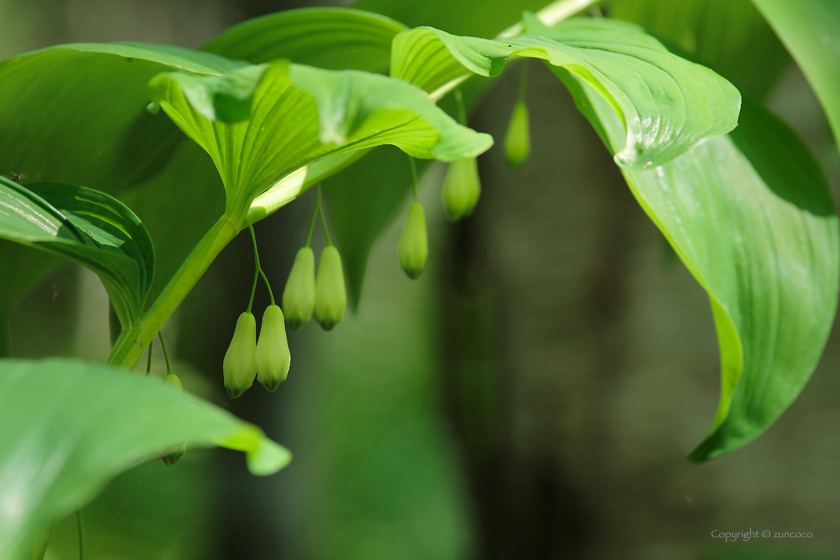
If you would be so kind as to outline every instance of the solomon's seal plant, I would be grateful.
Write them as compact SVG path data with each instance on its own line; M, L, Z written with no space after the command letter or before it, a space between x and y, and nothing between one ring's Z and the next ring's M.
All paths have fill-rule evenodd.
M708 436L690 456L691 461L706 461L741 447L765 431L794 400L815 368L834 317L840 262L837 218L825 177L798 136L763 107L742 103L738 89L713 71L675 55L637 26L608 19L570 18L569 2L561 1L529 15L495 39L459 36L429 27L408 28L396 21L354 10L329 9L289 12L260 23L268 33L254 42L248 23L219 36L201 50L141 44L76 44L51 47L0 62L0 238L80 263L100 276L113 308L113 343L106 366L69 360L3 360L0 395L15 394L0 409L0 425L17 427L0 433L0 503L26 507L0 507L0 549L10 559L32 557L44 528L87 502L130 461L155 458L162 448L171 463L187 448L220 445L245 452L252 473L270 475L288 464L292 456L254 426L173 387L178 379L168 370L167 383L128 374L216 257L235 237L329 177L350 166L366 167L366 155L378 146L393 145L412 158L451 163L441 196L446 214L453 220L471 214L481 192L475 159L492 146L493 138L469 128L463 102L457 122L436 104L473 76L494 77L521 58L538 58L563 82L612 154L633 194L708 295L721 345L721 401ZM251 305L259 276L269 285L255 252L256 269L249 308L240 315L221 368L227 393L236 399L258 379L273 391L288 375L290 359L284 323L297 330L313 316L326 331L344 319L347 300L341 246L355 306L368 250L389 222L358 218L359 205L329 206L332 220L352 220L368 246L347 252L352 236L331 238L319 195L306 245L298 254L283 293L282 309L273 302L264 313L259 340ZM26 250L1 253L2 269L19 271L0 294L3 315L62 260L37 260ZM428 256L424 210L416 200L416 189L399 246L399 262L410 277L420 276ZM527 159L530 145L524 78L504 144L509 165L517 168ZM378 182L375 168L363 185L353 185L352 196L382 203L393 216L406 199L377 196L396 185ZM757 0L792 43L809 41L786 28L779 0ZM365 56L347 56L336 29L351 30L368 45ZM812 64L805 68L837 125L840 110ZM315 273L310 234L319 215L327 238ZM224 209L212 215L204 202L218 179L224 188ZM203 230L179 220L185 207L208 216ZM161 216L156 246L138 214ZM73 453L81 448L99 459L94 466ZM308 30L305 43L293 39L303 22ZM49 105L49 120L29 122ZM177 200L148 194L153 187ZM115 195L139 207L136 214ZM153 287L155 274L166 283Z

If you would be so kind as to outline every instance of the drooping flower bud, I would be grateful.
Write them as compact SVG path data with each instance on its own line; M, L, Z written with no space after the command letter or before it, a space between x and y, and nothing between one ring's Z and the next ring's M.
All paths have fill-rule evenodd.
M427 233L424 210L421 203L414 201L410 207L405 225L398 246L399 263L410 279L418 279L425 267L428 255L428 246Z
M449 167L443 188L442 198L446 215L453 222L471 214L477 204L481 190L476 158L467 158L452 162Z
M286 380L290 366L291 358L286 335L283 311L277 305L270 305L264 312L256 353L257 380L269 391L275 391L282 382Z
M285 318L292 330L299 330L310 320L315 304L315 276L314 253L310 247L302 247L297 254L283 293L283 307L285 311Z
M525 163L530 151L529 116L527 105L522 101L518 101L514 108L506 135L504 144L508 165L513 169L518 169Z
M232 340L224 359L223 367L225 388L230 398L238 398L252 385L256 375L256 324L254 315L249 312L244 312L238 318Z
M315 290L315 304L314 313L316 321L321 325L323 329L329 331L343 319L346 303L346 294L341 259L337 249L333 246L326 246L321 254L317 274Z
M178 389L179 391L182 390L182 385L180 380L178 376L172 373L168 373L164 378L164 381L169 384Z

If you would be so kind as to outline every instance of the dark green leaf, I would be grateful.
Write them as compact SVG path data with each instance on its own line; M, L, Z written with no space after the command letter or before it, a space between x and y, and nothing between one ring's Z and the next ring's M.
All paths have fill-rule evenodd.
M391 40L406 26L386 17L358 10L333 8L306 8L285 11L249 20L224 32L205 45L202 50L254 64L259 64L282 58L301 64L334 70L351 69L375 72L386 72L390 61Z
M825 177L807 147L780 119L752 104L745 104L739 127L728 135L715 138L665 165L647 171L624 170L625 177L641 206L664 234L682 260L709 295L719 340L722 368L720 405L709 436L688 458L697 462L717 457L747 444L770 426L797 397L817 365L832 324L837 303L840 262L837 215ZM593 123L613 153L623 142L623 126L601 96L567 72L559 69L558 73L571 89L580 109Z
M137 463L158 457L168 447L185 441L188 447L195 448L219 445L246 452L250 471L258 476L272 474L285 466L291 457L287 450L267 439L259 428L241 421L224 411L179 391L156 379L138 377L117 368L69 360L31 361L5 360L0 363L0 547L4 557L13 560L27 558L39 530L54 520L81 508L100 492L110 479Z
M840 70L840 3L835 0L798 0L794 2L787 0L752 0L776 32L802 70L814 90L828 117L836 142L840 146Z
M140 315L154 275L154 251L147 231L138 218L119 201L99 191L71 185L50 183L34 183L24 187L0 176L0 237L28 245L72 259L96 272L103 281L122 324L129 325Z
M552 66L565 68L587 82L608 101L625 126L624 145L615 154L616 163L628 169L642 169L663 164L707 139L730 131L736 126L741 96L731 84L707 68L687 61L670 53L657 41L634 25L608 20L574 19L565 21L550 29L543 26L531 15L525 22L530 34L506 40L490 40L456 36L431 28L420 28L402 32L395 38L392 56L392 74L422 87L436 97L438 91L463 75L465 70L483 76L498 76L511 56L520 56L546 59Z

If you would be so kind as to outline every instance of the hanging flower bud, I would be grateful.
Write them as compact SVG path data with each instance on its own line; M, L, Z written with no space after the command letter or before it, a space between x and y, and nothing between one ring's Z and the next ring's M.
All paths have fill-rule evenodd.
M277 305L270 305L264 313L256 353L257 380L269 391L275 391L282 382L286 380L290 366L291 358L286 335L283 311Z
M172 373L169 373L165 376L164 381L169 384L176 388L180 391L182 390L182 385L180 380L178 376Z
M514 108L506 135L505 140L505 149L508 165L513 169L518 169L525 163L530 151L529 122L529 117L527 105L522 101L518 101Z
M324 248L321 255L317 275L315 289L315 304L314 313L316 321L321 325L323 329L329 331L343 319L346 303L346 294L341 259L337 249L331 245Z
M238 318L232 340L224 359L223 367L225 388L230 398L238 398L252 385L256 374L256 365L255 361L256 349L256 324L254 315L249 312L244 312Z
M315 304L315 277L314 254L310 247L302 247L297 254L283 293L283 307L285 311L285 318L292 330L299 330L310 320Z
M417 279L424 270L428 255L428 247L427 234L424 210L421 204L415 201L410 207L405 225L398 246L399 261L402 268L411 279Z
M452 162L449 167L443 188L443 203L446 215L453 222L471 214L477 204L481 190L476 158L467 158Z

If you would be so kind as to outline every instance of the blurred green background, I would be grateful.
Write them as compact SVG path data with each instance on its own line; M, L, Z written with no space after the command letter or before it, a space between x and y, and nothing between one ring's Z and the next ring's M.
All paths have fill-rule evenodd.
M444 166L433 166L420 184L433 238L430 266L418 282L410 282L399 268L396 251L401 219L382 237L371 258L359 312L327 334L312 324L289 337L294 361L288 381L273 395L256 386L235 402L225 397L221 382L221 362L237 316L246 306L253 272L252 242L242 235L218 259L164 330L186 388L257 424L296 454L291 466L271 478L251 478L240 455L225 451L191 451L176 465L142 464L120 477L83 513L86 559L458 560L463 559L828 559L840 552L840 486L837 481L840 381L840 340L833 334L821 365L800 398L770 431L744 449L706 465L690 466L683 457L705 435L717 405L719 366L715 331L706 297L635 202L611 158L556 78L532 61L528 87L533 150L520 173L507 170L500 144L516 97L519 71L515 68L500 78L470 119L470 125L497 138L497 146L478 159L484 192L476 214L455 226L446 222L439 202ZM80 41L140 41L198 47L223 29L250 17L323 2L251 0L0 0L0 58L53 44ZM14 310L11 327L14 356L72 355L102 361L108 354L107 297L94 275L71 266L46 280ZM840 161L821 110L801 74L788 59L739 86L746 94L754 89L804 137L825 168L837 196L840 185ZM366 0L360 5L389 14L409 25L431 24L452 32L489 36L515 22L522 9L536 9L547 2L510 0L486 15L475 0L444 2ZM312 192L256 226L264 267L279 291L303 241L314 201ZM56 524L47 559L72 559L79 555L75 517ZM725 543L710 532L750 530L813 532L810 540L760 539ZM157 350L153 370L160 376L166 369ZM267 295L258 291L257 310L267 305ZM726 35L725 20L715 33Z

